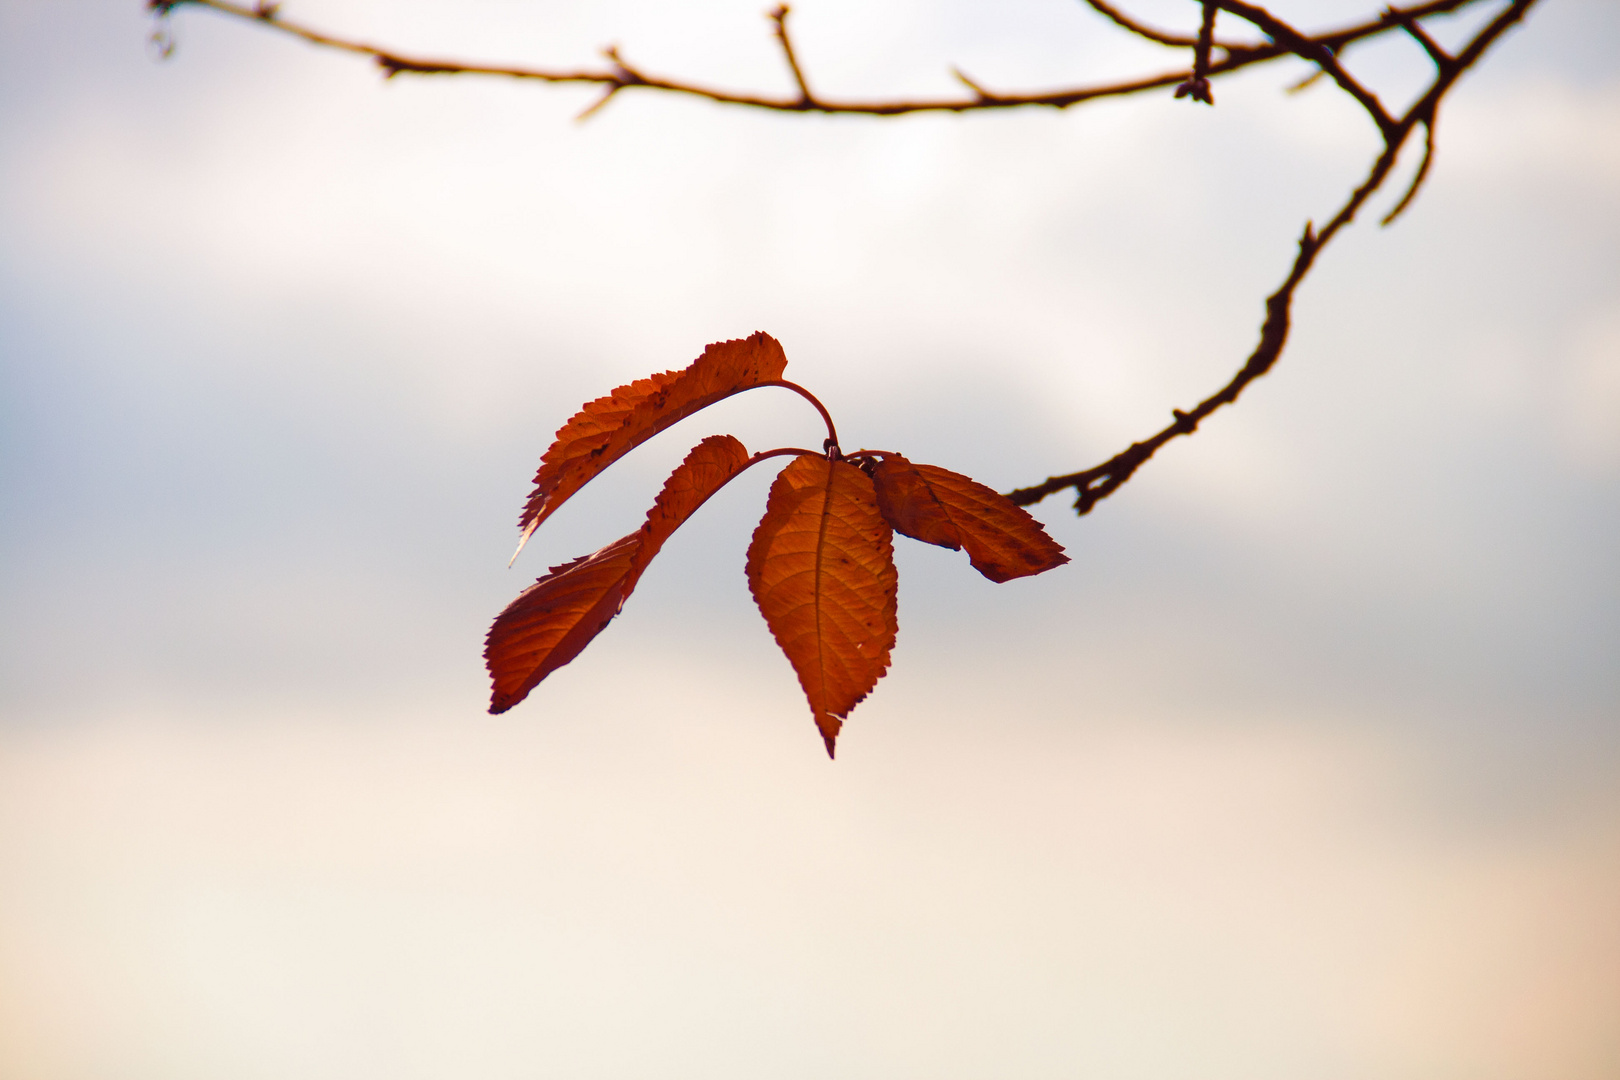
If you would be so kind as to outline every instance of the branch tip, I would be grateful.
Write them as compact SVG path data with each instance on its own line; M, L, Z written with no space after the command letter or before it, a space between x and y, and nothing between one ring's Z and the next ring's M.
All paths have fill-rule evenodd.
M1425 131L1425 141L1422 161L1406 191L1391 210L1380 221L1381 227L1387 227L1400 217L1410 206L1427 177L1433 161L1435 150L1435 119L1431 109L1430 115L1421 121Z
M1198 78L1194 77L1187 80L1176 87L1174 94L1175 98L1189 97L1196 102L1203 102L1213 107L1214 103L1210 81L1206 78Z
M1292 95L1300 93L1311 87L1323 77L1324 73L1321 68L1317 68L1285 89L1285 93Z
M576 123L581 123L589 119L600 110L623 88L621 84L613 84L608 86L603 94L578 114L575 118Z
M787 25L787 18L790 12L789 6L784 3L768 13L774 24L774 32L780 44L786 64L789 68L799 93L795 107L802 109L809 109L817 104L796 56Z
M1194 48L1194 65L1192 75L1175 89L1175 98L1189 97L1196 102L1201 102L1213 106L1214 102L1209 78L1215 19L1219 8L1218 0L1203 0L1201 24Z

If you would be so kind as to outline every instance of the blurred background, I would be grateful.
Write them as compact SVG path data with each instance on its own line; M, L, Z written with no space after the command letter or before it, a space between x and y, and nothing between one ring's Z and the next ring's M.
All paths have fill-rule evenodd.
M493 614L546 568L632 531L667 472L701 436L729 430L754 449L819 441L815 414L782 391L748 393L648 443L569 504L506 569L537 457L579 403L631 378L689 363L706 343L768 330L835 415L846 445L890 448L1008 489L1098 462L1221 385L1244 359L1305 219L1332 214L1377 150L1366 119L1325 85L1290 97L1299 63L1218 81L1214 110L1155 94L1073 110L888 120L767 115L633 92L577 125L592 91L470 79L380 79L372 66L201 11L178 11L164 62L138 0L0 0L0 1075L9 1080L643 1077L1608 1080L1620 1074L1620 54L1620 7L1607 0L1546 0L1448 100L1433 179L1401 223L1376 227L1398 184L1329 249L1297 300L1295 334L1279 368L1082 520L1058 497L1034 508L1074 562L1043 577L992 586L956 554L900 540L900 636L892 668L826 760L794 677L747 596L742 557L771 476L760 468L716 498L669 543L614 626L511 713L490 718L480 645ZM992 89L1069 85L1186 63L1135 43L1073 0L803 0L792 23L813 86L832 98L954 92L953 63ZM770 92L789 88L761 1L291 0L283 14L411 52L559 66L592 65L609 42L644 69ZM1429 74L1416 46L1395 40L1348 53L1349 66L1400 102ZM1369 15L1374 4L1299 0L1275 8L1311 28ZM1196 4L1143 0L1131 9L1163 26L1192 27ZM1479 16L1434 24L1458 42Z

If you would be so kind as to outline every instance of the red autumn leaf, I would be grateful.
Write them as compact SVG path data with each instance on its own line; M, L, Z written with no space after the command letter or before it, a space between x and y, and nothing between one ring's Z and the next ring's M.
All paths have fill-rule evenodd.
M486 638L485 658L493 683L490 713L502 713L522 700L545 676L574 659L620 610L642 540L639 530L592 554L555 567L500 612Z
M865 697L886 670L897 632L896 605L897 576L892 557L892 532L879 513L871 478L849 463L808 454L797 457L778 475L770 490L766 511L754 534L747 556L747 575L752 593L775 638L794 667L830 756L844 717Z
M966 549L973 567L992 581L1000 582L1044 572L1070 560L1031 515L997 492L965 476L935 466L915 464L898 455L885 455L872 470L878 508L889 525L904 535L953 550Z
M780 379L787 361L779 342L761 331L746 339L710 344L699 358L685 369L655 374L620 387L586 405L558 430L552 446L545 452L520 522L522 533L519 550L538 525L587 482L640 443L691 414L737 392Z
M556 567L523 592L498 616L487 635L485 657L493 682L490 713L501 713L518 703L551 672L571 661L616 616L646 567L667 539L703 502L746 466L749 455L739 440L729 435L712 436L698 445L669 477L641 529L592 554Z

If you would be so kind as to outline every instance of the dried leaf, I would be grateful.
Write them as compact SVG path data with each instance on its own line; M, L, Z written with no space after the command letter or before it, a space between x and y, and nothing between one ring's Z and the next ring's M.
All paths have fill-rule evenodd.
M668 479L641 529L592 554L556 567L517 597L496 619L487 637L485 656L493 683L490 713L501 713L518 703L551 672L571 661L615 616L664 542L703 502L747 465L748 455L742 443L730 435L711 436L694 449Z
M915 464L898 455L885 455L872 470L877 504L886 522L903 535L953 550L966 549L973 567L993 581L1000 582L1043 572L1069 561L1063 550L1031 515L997 492L965 476L935 466Z
M871 479L854 465L814 455L797 456L779 475L770 490L766 512L754 534L746 560L750 589L774 636L797 672L830 757L844 717L865 697L886 670L896 634L896 572L892 557L892 532L879 513Z
M712 344L688 368L656 374L615 389L608 395L588 403L558 430L554 442L544 454L520 523L522 534L519 551L537 526L583 485L637 445L689 415L734 393L781 378L787 361L778 341L761 332L748 338Z
M490 713L502 713L522 700L545 676L574 659L620 610L643 538L638 530L593 554L556 567L517 597L496 619L487 636L485 658L493 683Z

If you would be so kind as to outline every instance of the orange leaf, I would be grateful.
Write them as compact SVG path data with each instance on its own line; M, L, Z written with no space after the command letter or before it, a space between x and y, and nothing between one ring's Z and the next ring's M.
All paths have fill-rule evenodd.
M896 572L892 558L892 532L879 513L871 479L856 466L815 455L801 455L782 470L770 489L766 512L754 534L746 559L750 589L774 636L796 671L831 757L843 718L865 697L886 670L896 634Z
M501 713L518 703L551 672L571 661L616 616L646 567L671 534L716 491L748 465L748 453L739 440L729 435L711 436L696 447L667 480L642 528L593 554L556 567L521 594L497 617L487 637L485 657L493 682L490 713Z
M558 430L554 442L544 454L520 523L522 534L519 550L538 525L583 485L637 445L689 415L734 393L781 378L787 361L778 341L762 332L745 339L712 344L686 369L655 374L613 390L610 394L588 403Z
M877 504L885 520L902 535L954 550L965 548L973 567L993 581L1000 582L1044 572L1070 560L1031 515L997 492L965 476L935 466L915 464L898 455L884 455L872 471Z

